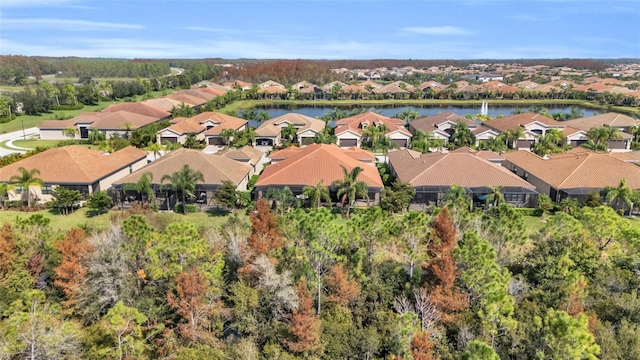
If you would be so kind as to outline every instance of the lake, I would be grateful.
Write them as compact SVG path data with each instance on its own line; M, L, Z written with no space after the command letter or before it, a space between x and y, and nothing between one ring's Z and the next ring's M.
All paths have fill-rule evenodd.
M469 114L475 115L480 113L480 105L475 106L433 105L426 105L422 106L380 106L372 108L384 115L389 117L402 111L408 109L412 109L418 112L422 116L429 116L444 112L452 112L462 116ZM258 111L262 110L267 111L272 118L288 113L294 112L313 117L318 117L332 110L332 106L301 106L292 108L288 106L266 106L264 107L255 107ZM489 101L488 110L489 116L496 117L500 115L509 116L518 108L523 111L527 111L529 107L525 106L520 107L516 106L492 106ZM551 113L569 113L572 106L553 104L553 105L542 106ZM606 111L596 110L578 106L574 106L581 110L585 117L596 115ZM355 107L338 107L347 111Z

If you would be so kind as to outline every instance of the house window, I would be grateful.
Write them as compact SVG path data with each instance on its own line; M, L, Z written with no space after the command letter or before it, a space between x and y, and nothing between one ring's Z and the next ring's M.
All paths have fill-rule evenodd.
M17 195L23 194L22 193L23 188L20 186L18 186L14 188L16 196Z
M52 192L52 186L50 185L44 185L46 186L42 186L42 195L50 195Z
M132 173L132 165L129 165L128 169L129 167L129 173Z

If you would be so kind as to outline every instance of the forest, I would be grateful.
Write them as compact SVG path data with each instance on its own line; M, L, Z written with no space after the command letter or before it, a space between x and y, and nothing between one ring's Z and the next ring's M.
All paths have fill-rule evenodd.
M384 207L354 208L351 214L340 213L339 208L317 208L311 200L307 207L292 207L284 198L277 201L258 200L247 212L236 210L215 222L194 225L187 214L176 218L142 208L108 213L109 226L96 229L89 220L68 231L57 231L43 215L20 216L0 228L0 359L539 359L640 359L640 227L594 199L584 207L572 202L530 209L543 215L537 218L502 203L498 195L485 210L470 208L467 195L453 188L446 196L444 206L415 212L387 206L397 202L390 193L383 194Z

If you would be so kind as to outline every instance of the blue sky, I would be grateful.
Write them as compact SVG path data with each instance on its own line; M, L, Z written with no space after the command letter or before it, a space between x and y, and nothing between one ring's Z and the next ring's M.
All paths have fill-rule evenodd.
M640 58L640 0L570 0L506 1L495 0L403 1L326 1L318 0L276 1L210 0L188 1L150 0L0 0L0 54L136 58L201 58L205 57L246 58L373 59L377 58L418 59L609 58L630 57Z

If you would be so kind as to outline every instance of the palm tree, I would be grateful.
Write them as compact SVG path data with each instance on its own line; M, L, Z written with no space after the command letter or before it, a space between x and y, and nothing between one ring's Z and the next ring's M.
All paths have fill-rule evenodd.
M158 155L161 155L161 151L163 150L163 146L157 142L154 142L150 141L145 149L147 151L153 153L154 157L154 161L156 160Z
M128 183L123 186L123 191L128 191L132 190L141 195L143 203L145 195L147 196L149 202L153 200L154 196L153 185L152 187L153 174L149 172L145 172L141 177L136 183Z
M344 177L343 180L335 180L332 185L336 186L338 188L337 195L341 200L342 207L347 203L347 218L350 214L350 208L358 196L363 197L367 197L368 184L365 182L357 180L358 176L363 170L360 166L356 167L349 171L341 165Z
M195 188L197 182L204 182L204 176L200 171L196 171L190 168L186 163L179 171L175 172L171 175L167 174L162 177L161 181L163 184L166 180L170 183L165 186L176 192L176 196L181 195L183 208L182 206L183 213L186 213L186 197L195 198Z
M30 201L30 187L33 186L42 187L45 183L39 178L35 175L40 175L40 171L37 169L26 170L24 167L19 167L18 170L20 173L20 175L15 175L10 178L10 183L14 183L10 187L10 189L21 188L23 199L26 196L27 205L30 206L29 199Z
M612 205L618 201L621 201L629 207L629 216L634 206L633 202L635 198L634 190L627 186L626 179L621 179L618 187L614 188L608 188L606 192L605 198L606 202Z
M590 149L598 151L606 151L608 148L608 142L613 139L621 139L622 136L617 128L606 125L601 127L596 127L589 129L587 133L588 143L584 144L583 146Z
M75 138L75 137L78 132L77 128L73 127L69 127L63 130L62 131L63 135L69 138L70 140Z
M276 206L280 211L281 215L285 215L283 214L292 207L297 206L297 199L293 193L288 186L281 189L275 188L269 188L265 195L266 199L274 201Z
M0 208L4 209L5 201L5 197L7 194L9 190L9 185L6 183L0 183Z
M322 200L326 202L331 202L330 193L328 187L322 184L322 180L315 186L305 186L302 193L309 201L312 207L317 208L319 207Z
M465 146L469 146L475 144L475 137L471 131L468 127L466 123L459 121L454 125L450 128L455 132L450 136L450 141L456 148Z
M448 191L447 190L442 200L443 204L447 205L461 208L467 210L471 210L473 203L472 199L469 195L464 187L453 184Z
M507 130L505 134L505 144L506 142L508 148L510 148L515 149L515 145L517 142L517 140L524 136L524 130L523 128L519 126L518 128L512 129Z
M367 138L371 145L371 149L375 149L377 147L377 143L382 136L389 130L383 123L379 125L374 125L366 127L363 131L363 133Z
M397 118L402 120L406 123L410 122L409 121L418 119L420 116L419 112L414 110L413 108L409 108L399 112L392 116L393 118Z
M105 140L106 136L99 130L95 128L92 128L89 132L88 137L88 141L92 144L96 144L100 142L101 141Z
M488 140L479 142L479 148L482 150L487 150L495 152L501 154L507 151L507 146L503 140L506 137L504 133L499 135L499 136L495 138L491 137Z
M398 144L397 144L390 139L390 138L386 136L383 136L378 140L377 147L382 150L383 154L385 157L385 162L387 162L387 155L389 150L398 147Z
M297 128L292 124L288 124L285 128L283 128L281 132L282 136L282 140L283 139L285 143L294 143L296 139L297 132Z
M230 129L225 129L220 132L220 136L223 140L223 141L227 147L233 138L235 134L235 132L234 130L229 128Z
M500 204L505 202L503 194L501 193L502 187L503 186L488 186L489 190L490 188L490 193L486 195L485 202L486 204L491 203L492 203L492 207L496 207Z
M121 129L125 131L123 138L128 140L130 135L130 133L133 129L133 127L131 123L129 122L125 122L121 127Z

